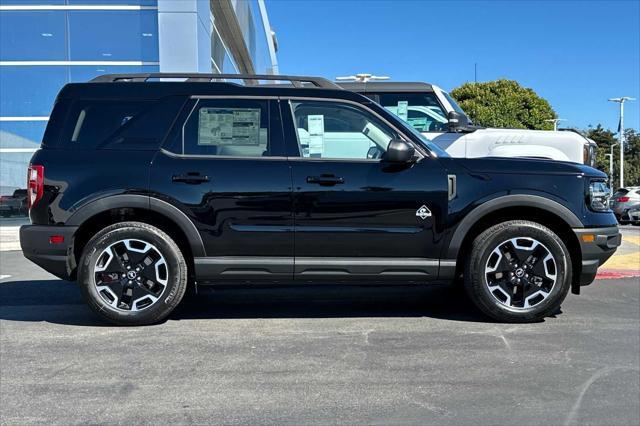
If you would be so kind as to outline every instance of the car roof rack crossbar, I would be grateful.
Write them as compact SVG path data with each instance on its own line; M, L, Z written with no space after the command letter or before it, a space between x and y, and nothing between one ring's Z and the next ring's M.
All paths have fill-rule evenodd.
M96 77L90 81L94 83L135 82L145 82L151 79L185 79L185 82L211 82L215 80L222 80L227 79L251 81L261 80L276 81L289 81L295 87L306 87L304 83L309 83L318 88L337 89L342 90L342 88L334 83L322 77L293 76L283 75L265 75L243 74L216 74L194 73L134 73L130 74L107 74Z

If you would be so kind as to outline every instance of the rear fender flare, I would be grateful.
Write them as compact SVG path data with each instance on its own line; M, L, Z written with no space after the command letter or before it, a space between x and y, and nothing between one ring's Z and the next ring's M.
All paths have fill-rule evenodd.
M205 257L206 253L204 248L204 244L196 227L189 217L179 209L173 205L162 200L144 195L130 194L122 194L101 198L91 202L79 209L71 215L66 224L70 226L80 226L93 216L108 210L122 208L132 208L146 210L151 210L161 214L176 224L185 235L189 242L190 247L194 257Z

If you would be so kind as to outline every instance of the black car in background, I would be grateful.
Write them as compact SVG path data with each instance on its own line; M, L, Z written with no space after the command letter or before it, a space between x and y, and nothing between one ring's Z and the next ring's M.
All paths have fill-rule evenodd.
M588 166L555 161L496 158L454 159L425 139L411 127L373 101L320 78L279 76L137 74L101 76L88 83L66 85L57 97L40 149L33 155L28 174L31 225L21 227L21 245L26 257L59 277L77 281L85 300L96 313L118 324L150 324L166 318L183 297L187 286L260 286L332 284L357 285L421 285L434 282L452 282L463 275L467 294L484 313L500 321L525 322L539 320L556 312L570 289L575 293L594 280L598 266L613 254L620 242L616 219L607 204L606 175ZM245 86L221 79L245 80Z
M0 196L0 215L3 217L7 217L17 215L22 216L26 216L28 212L27 205L27 189L17 189L10 195L4 195Z

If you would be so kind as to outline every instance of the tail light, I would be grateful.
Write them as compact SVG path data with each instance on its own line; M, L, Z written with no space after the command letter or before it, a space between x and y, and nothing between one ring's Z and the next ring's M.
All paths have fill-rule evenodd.
M629 197L623 196L625 197L620 197L615 201L622 203L628 202L630 199L630 197Z
M30 165L28 169L27 184L27 198L28 208L30 209L41 199L43 195L44 177L44 166L40 165Z

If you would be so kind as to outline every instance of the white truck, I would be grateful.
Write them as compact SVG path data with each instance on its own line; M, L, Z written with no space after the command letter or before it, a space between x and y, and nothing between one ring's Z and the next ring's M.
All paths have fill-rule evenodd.
M594 165L596 144L576 131L566 130L561 131L485 128L474 126L461 108L449 94L437 86L426 83L382 82L350 82L338 84L343 88L360 93L370 98L405 120L430 140L444 149L453 157L519 157L540 158Z

